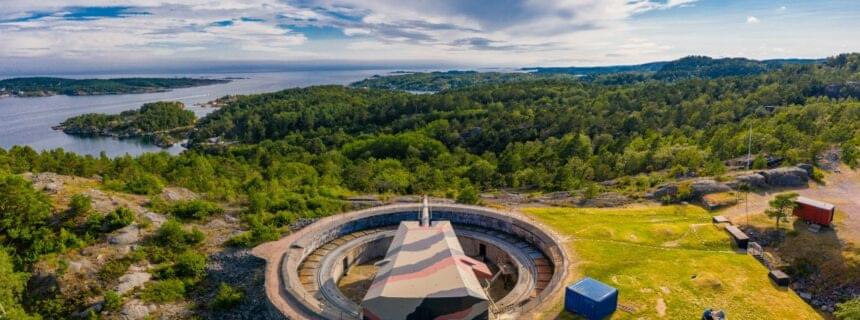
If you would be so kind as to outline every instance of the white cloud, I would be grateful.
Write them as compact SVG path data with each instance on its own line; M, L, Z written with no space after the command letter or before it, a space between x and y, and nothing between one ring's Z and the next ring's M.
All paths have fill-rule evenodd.
M760 23L760 21L757 17L753 16L748 16L746 20L746 23L751 24L756 24Z

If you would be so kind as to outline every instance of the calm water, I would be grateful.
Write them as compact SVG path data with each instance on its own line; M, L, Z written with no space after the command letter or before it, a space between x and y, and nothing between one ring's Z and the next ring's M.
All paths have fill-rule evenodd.
M61 148L75 153L97 155L104 150L109 156L128 154L135 155L146 152L166 151L175 154L184 150L178 144L168 149L164 149L132 139L122 140L110 138L83 138L71 136L50 128L70 117L93 112L112 114L138 108L144 103L169 100L182 102L200 117L216 109L195 106L226 95L271 92L293 87L300 87L323 84L347 84L377 74L383 74L387 71L371 70L348 71L279 72L273 73L185 75L195 77L212 77L216 78L237 77L242 78L223 84L173 90L168 92L145 94L71 97L61 96L30 98L0 98L0 147L7 149L14 145L27 145L37 150L45 150ZM129 76L135 75L102 75L98 78ZM168 76L172 77L184 75L139 75L147 77ZM74 76L81 79L86 76Z

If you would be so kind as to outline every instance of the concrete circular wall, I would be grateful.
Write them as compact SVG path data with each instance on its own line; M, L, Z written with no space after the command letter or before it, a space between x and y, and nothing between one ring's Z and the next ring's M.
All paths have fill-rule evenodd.
M266 253L258 254L273 263L271 255L282 254L276 279L270 279L267 272L267 292L274 305L285 314L300 314L304 317L356 319L359 315L356 303L344 298L337 288L336 283L343 273L343 259L347 258L347 266L383 255L388 246L385 239L392 228L406 220L416 220L421 209L421 204L399 204L351 212L323 219L274 244L262 245L254 250ZM568 263L566 254L558 240L534 223L519 216L483 207L448 204L430 204L431 219L451 221L464 249L467 253L473 253L479 244L485 244L488 249L487 255L499 260L509 262L516 267L518 275L516 288L499 300L499 307L493 311L497 314L513 314L526 312L540 305L548 295L561 289ZM319 272L312 276L313 282L299 274L300 266L309 263L319 264ZM278 281L280 289L274 293L268 290L268 281ZM322 255L317 251L322 248L327 253Z

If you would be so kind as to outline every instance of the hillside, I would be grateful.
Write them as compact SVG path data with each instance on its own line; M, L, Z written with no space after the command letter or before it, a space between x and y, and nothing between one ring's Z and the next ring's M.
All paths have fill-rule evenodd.
M111 265L103 280L72 294L49 294L39 291L2 293L14 311L63 320L101 303L133 303L141 308L160 306L159 312L177 310L210 318L233 317L260 312L252 294L236 275L259 265L231 254L298 230L315 220L361 205L409 194L426 194L470 204L505 194L546 199L565 193L585 204L594 199L619 198L602 204L645 202L658 186L675 185L679 195L684 182L700 176L724 181L732 176L724 161L746 154L752 127L752 152L782 159L784 164L817 163L823 150L839 150L839 161L856 168L860 153L860 101L829 95L828 86L858 81L857 54L834 57L821 64L784 66L758 75L610 84L564 79L546 79L478 85L420 95L393 90L324 86L290 89L272 93L233 97L194 125L190 150L177 155L149 153L134 157L83 156L59 150L41 152L18 146L0 152L0 205L11 210L0 210L0 270L15 270L10 283L22 284L30 274L32 284L53 288L37 270L71 271L79 253L98 258L88 247L100 248L115 232L134 224L146 231L139 247L122 258L97 261L101 269ZM49 193L57 185L45 184L36 189L20 177L28 172L46 172L87 178L88 187L110 195L93 197L123 204L127 198L148 210L105 209L79 214L68 202L51 200ZM155 279L151 284L118 297L106 295L124 274L119 271L147 272ZM200 202L162 200L164 188L184 188L204 201ZM147 210L179 221L157 228L140 216ZM668 315L678 310L687 313L701 306L687 301L674 309L668 300ZM589 259L614 259L585 249ZM584 269L608 277L607 268ZM675 202L687 199L677 196L659 200ZM662 262L642 266L656 269L666 265ZM745 261L742 270L760 270ZM75 208L86 208L86 201L78 199ZM704 223L701 215L687 224ZM641 302L653 298L643 293ZM150 128L165 128L156 122ZM767 304L758 300L756 309Z

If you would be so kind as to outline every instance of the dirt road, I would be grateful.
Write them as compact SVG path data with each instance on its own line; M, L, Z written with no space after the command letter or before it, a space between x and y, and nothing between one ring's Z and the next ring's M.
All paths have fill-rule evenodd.
M835 205L838 211L835 228L840 238L860 245L860 171L851 169L843 165L838 173L830 173L826 176L824 185L812 182L808 188L802 189L788 189L756 193L750 193L749 198L749 215L762 214L768 207L768 202L776 194L784 192L795 192L803 196L831 203ZM720 210L716 214L724 215L736 223L745 223L746 203L742 200L738 205Z

